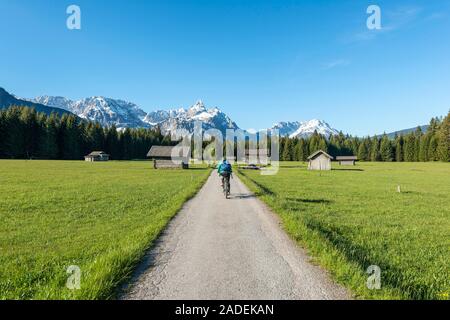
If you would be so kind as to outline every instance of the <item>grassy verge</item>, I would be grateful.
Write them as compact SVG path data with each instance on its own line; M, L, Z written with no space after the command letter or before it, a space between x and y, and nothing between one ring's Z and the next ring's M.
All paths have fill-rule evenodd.
M0 165L0 299L103 299L112 298L118 285L128 277L145 252L184 202L194 195L203 184L210 172L207 168L196 168L189 170L153 170L150 162L123 162L89 163L78 161L13 161L1 160ZM67 269L71 264L81 268L81 290L66 289Z
M239 170L239 175L248 186L281 217L285 230L313 256L315 262L326 268L338 282L350 288L356 297L367 299L448 299L450 288L450 276L448 267L450 263L450 165L445 163L361 163L356 167L346 167L334 166L335 170L324 172L307 171L304 163L283 163L279 173L274 176L262 176L257 172ZM381 290L369 290L366 285L367 277L366 270L371 264L381 267ZM402 192L396 192L399 184Z

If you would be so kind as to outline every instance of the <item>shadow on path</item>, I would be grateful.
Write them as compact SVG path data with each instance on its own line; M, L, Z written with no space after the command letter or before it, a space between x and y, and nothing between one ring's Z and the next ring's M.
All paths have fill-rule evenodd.
M241 193L235 194L231 193L229 197L229 199L245 199L254 198L257 197L253 194L249 193Z

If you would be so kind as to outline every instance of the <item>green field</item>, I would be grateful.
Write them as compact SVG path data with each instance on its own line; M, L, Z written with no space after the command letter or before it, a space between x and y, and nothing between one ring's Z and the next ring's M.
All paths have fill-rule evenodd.
M279 174L272 176L262 176L257 172L240 170L240 175L245 183L282 218L284 229L314 257L314 261L327 269L338 282L347 286L360 298L447 299L450 291L450 163L360 163L355 167L341 167L334 164L334 170L326 172L308 171L303 163L283 163ZM381 290L367 290L366 283L368 275L364 272L371 264L381 267ZM399 184L402 192L396 192Z
M97 299L114 297L118 285L124 281L170 219L187 199L196 193L209 174L209 169L171 170L155 171L148 161L91 163L79 161L19 161L0 160L0 299ZM349 288L360 298L447 299L450 287L450 165L446 163L360 163L355 167L338 167L329 172L308 172L304 163L283 163L279 175L262 177L257 171L239 171L243 181L280 215L287 232L314 257L314 261L329 270L335 279ZM365 271L369 265L378 265L382 272L382 290L369 290L366 286L367 275ZM79 266L82 272L80 291L66 289L67 269L70 265ZM396 192L400 184L402 193Z
M171 218L188 198L193 196L208 176L210 170L202 169L155 171L149 161L129 162L90 163L79 161L19 161L0 160L0 299L71 299L75 298L94 299L113 297L117 287L130 273L145 251ZM79 266L82 273L80 290L70 290L66 288L67 268L71 265Z

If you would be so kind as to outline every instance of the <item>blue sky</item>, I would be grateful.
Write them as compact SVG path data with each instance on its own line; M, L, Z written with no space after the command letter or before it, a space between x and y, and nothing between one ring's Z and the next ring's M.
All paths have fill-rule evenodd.
M450 1L434 0L412 1L362 1L356 0L326 1L265 1L210 0L198 1L144 1L73 0L69 1L33 0L0 0L0 86L21 97L32 97L43 94L64 96L73 99L99 95L135 102L147 111L189 106L201 98L208 107L218 106L231 116L242 128L265 128L277 121L323 119L336 128L355 135L382 133L428 123L430 117L444 115L450 110ZM371 4L379 5L382 11L382 31L371 31L366 28L367 8ZM72 4L80 5L82 15L82 30L66 29L66 7Z

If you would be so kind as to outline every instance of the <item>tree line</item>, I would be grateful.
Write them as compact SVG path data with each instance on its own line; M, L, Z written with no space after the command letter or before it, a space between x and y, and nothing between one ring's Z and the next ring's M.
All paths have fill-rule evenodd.
M173 145L170 136L164 136L159 129L147 129L143 128L118 130L114 125L110 127L103 127L98 123L83 120L74 115L66 114L59 116L54 113L50 115L36 112L33 108L23 107L11 107L7 109L0 110L0 158L25 159L48 159L79 160L92 151L97 150L105 151L115 160L144 159L148 151L152 145ZM427 132L423 132L419 127L413 132L390 139L387 135L361 138L341 134L325 137L315 132L310 138L294 138L282 137L280 143L280 160L287 161L305 161L309 155L318 150L322 150L333 156L342 155L355 155L362 161L409 161L450 161L450 112L444 119L432 118Z
M66 114L59 116L54 113L50 115L36 112L33 108L23 107L11 107L0 111L0 158L25 159L49 159L78 160L95 150L104 151L110 155L113 160L143 159L152 145L171 145L170 137L163 136L158 128L154 130L141 128L137 129L126 129L119 132L115 126L103 127L98 123L83 120L74 115Z
M357 156L359 160L368 161L383 161L388 162L395 161L400 162L405 161L409 162L428 161L450 161L450 113L443 119L435 118L431 119L427 132L423 132L419 126L414 132L403 135L396 135L394 139L390 139L386 134L379 136L360 138L342 134L334 135L327 138L315 132L310 138L293 138L283 137L280 142L280 160L285 161L303 161L307 160L308 156L318 150L322 150L333 156L344 155L353 155Z

